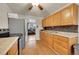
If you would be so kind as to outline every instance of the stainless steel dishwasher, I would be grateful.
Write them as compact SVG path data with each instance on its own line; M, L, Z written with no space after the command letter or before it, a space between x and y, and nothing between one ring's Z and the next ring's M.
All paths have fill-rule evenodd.
M79 44L75 44L77 45L74 45L74 53L75 55L79 55Z

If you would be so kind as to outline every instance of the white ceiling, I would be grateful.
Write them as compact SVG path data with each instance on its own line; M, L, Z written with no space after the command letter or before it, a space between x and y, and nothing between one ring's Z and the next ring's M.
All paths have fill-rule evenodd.
M13 12L20 14L25 14L23 15L27 14L28 15L38 16L42 17L40 16L44 17L47 16L55 11L63 6L67 4L68 3L40 3L40 5L45 9L43 10L42 11L37 8L38 7L33 7L32 10L29 11L28 9L31 5L31 3L7 3L7 5L11 8Z

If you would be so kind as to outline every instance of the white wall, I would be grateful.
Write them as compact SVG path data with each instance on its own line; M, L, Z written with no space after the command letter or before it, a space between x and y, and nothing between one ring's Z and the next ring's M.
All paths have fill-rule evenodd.
M10 12L12 12L8 6L6 6L8 5L4 3L0 3L0 29L7 29L8 27L8 17L7 13Z
M40 31L42 28L42 19L38 17L38 21L37 19L36 22L38 27L36 29L36 40L40 40Z
M27 42L28 38L28 31L27 26L28 18L26 18L25 21L25 39Z

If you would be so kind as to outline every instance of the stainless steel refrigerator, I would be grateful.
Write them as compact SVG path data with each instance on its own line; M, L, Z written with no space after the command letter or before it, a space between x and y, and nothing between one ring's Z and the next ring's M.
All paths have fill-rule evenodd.
M12 35L17 36L18 34L22 34L21 38L20 39L20 48L24 48L25 46L25 20L23 19L21 19L9 18L9 28L10 34L14 34Z

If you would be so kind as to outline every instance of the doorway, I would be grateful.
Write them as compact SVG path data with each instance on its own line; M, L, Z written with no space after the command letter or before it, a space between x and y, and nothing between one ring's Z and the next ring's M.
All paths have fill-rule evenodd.
M36 45L36 26L37 28L36 20L30 19L29 20L27 23L27 29L28 33L27 34L28 38L27 41L27 45L31 48L35 47Z

